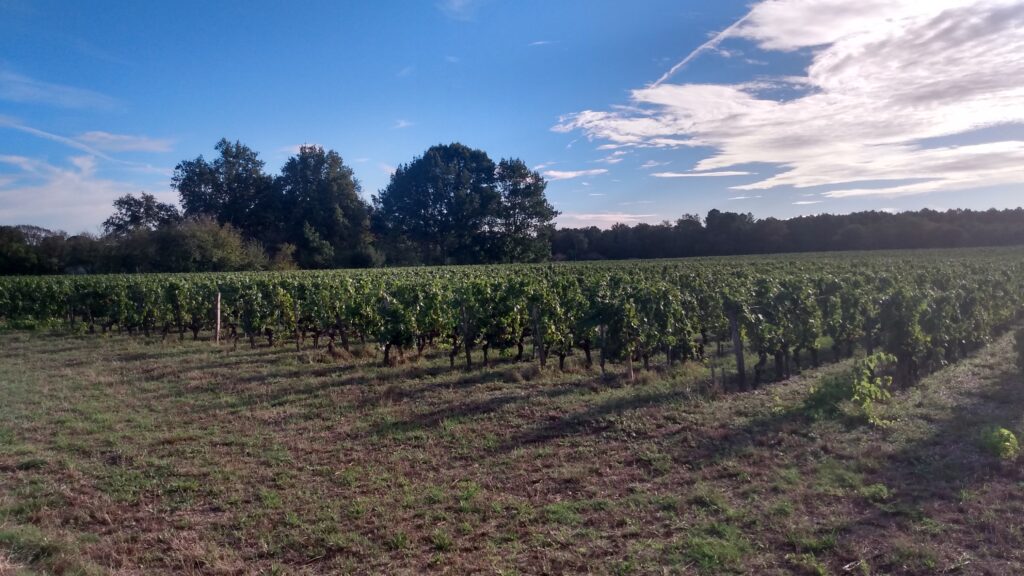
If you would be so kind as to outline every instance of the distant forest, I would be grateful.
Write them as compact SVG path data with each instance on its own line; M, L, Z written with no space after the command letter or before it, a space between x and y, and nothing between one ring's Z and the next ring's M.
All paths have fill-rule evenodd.
M386 187L366 202L353 172L337 152L307 145L286 161L278 174L268 174L257 153L243 144L222 139L216 146L217 157L181 161L172 176L181 207L161 202L148 193L118 197L100 235L73 235L29 225L0 226L0 274L34 274L267 270L649 258L818 251L1024 245L1024 209L973 211L862 212L843 215L815 215L784 220L713 210L702 218L692 213L660 224L616 225L606 231L596 227L555 229L556 212L546 198L546 180L519 159L492 160L485 152L456 143L434 146L395 171Z
M991 209L986 211L958 210L937 211L928 209L895 213L869 211L838 215L827 214L781 219L771 218L757 219L751 214L712 210L702 219L697 215L685 215L673 223L624 225L619 223L606 230L596 228L562 228L554 232L552 248L554 259L634 259L797 252L970 247L1024 245L1024 208L1001 210Z

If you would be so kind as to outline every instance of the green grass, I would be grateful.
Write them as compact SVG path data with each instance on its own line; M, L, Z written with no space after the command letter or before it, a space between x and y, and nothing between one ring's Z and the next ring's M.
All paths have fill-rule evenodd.
M726 394L707 386L708 368L693 363L639 374L634 384L619 375L604 377L569 357L566 372L502 359L481 370L450 369L440 351L385 368L369 349L348 363L329 361L322 352L285 347L231 350L211 343L107 336L53 336L43 332L2 332L0 341L0 573L85 574L136 572L151 574L537 573L640 574L748 573L856 574L1024 573L1024 462L1001 457L979 440L987 430L1024 431L1024 399L1009 337L896 395L884 411L895 423L882 429L840 418L809 419L801 410L815 381L847 366L829 365L753 392Z

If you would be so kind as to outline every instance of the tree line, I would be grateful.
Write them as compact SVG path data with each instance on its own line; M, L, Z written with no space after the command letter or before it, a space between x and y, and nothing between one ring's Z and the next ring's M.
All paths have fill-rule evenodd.
M666 221L658 224L614 225L609 229L589 228L559 228L552 237L553 258L559 260L643 259L797 252L1004 246L1024 244L1024 208L976 211L961 209L938 211L929 209L896 213L868 211L839 215L825 214L782 219L771 218L757 219L751 214L711 210L704 219L694 214L684 215L673 223Z
M32 226L0 226L0 274L21 274L127 272L197 272L206 271L362 268L386 265L429 265L528 262L549 260L556 212L546 198L546 180L519 159L492 160L485 152L457 143L434 146L394 171L387 186L367 202L353 171L336 151L306 145L286 161L277 175L268 174L257 152L240 142L221 139L211 161L201 156L177 164L171 181L179 196L180 209L145 193L123 196L114 202L114 212L103 224L103 235L69 235Z
M790 252L1014 245L1024 243L1024 210L881 212L757 219L751 214L711 210L704 218L688 213L674 222L614 226L605 231L596 227L555 229L556 212L546 198L546 180L519 159L492 160L486 152L457 143L435 146L394 171L387 186L367 201L353 171L336 151L304 145L273 175L257 152L242 143L221 139L211 160L202 156L177 163L172 180L181 207L161 202L148 193L118 197L100 235L70 235L33 226L0 226L0 274L34 274L132 272L183 272L351 268L408 265L474 264L576 260L629 259Z

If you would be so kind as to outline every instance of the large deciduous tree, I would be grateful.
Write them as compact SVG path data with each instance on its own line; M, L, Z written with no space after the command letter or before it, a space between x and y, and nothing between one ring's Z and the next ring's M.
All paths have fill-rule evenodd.
M419 262L432 264L481 262L485 260L491 235L488 226L492 221L500 198L494 187L495 165L485 152L455 143L434 146L408 164L400 166L392 175L389 185L373 198L379 227L392 246L392 255L396 252L394 246L399 243L403 250L414 250Z
M140 230L152 230L175 223L181 218L178 210L174 205L158 202L152 194L142 193L138 196L127 194L115 200L113 204L115 211L103 224L105 234L110 236L121 237Z
M298 153L286 162L276 182L276 187L281 195L280 202L284 208L282 218L287 222L286 239L297 247L297 261L303 268L323 268L339 266L366 266L372 264L371 240L369 226L369 206L360 196L360 186L351 168L345 165L340 155L333 150L327 151L318 146L302 146Z
M529 169L524 162L518 159L506 159L499 162L496 173L495 185L500 201L496 212L495 235L501 260L505 262L521 262L545 260L551 256L551 237L553 230L552 221L558 214L545 197L546 182L540 174Z
M277 229L277 207L272 189L272 178L264 172L264 163L253 150L237 141L233 143L223 138L215 146L220 156L210 163L200 156L194 160L181 162L176 166L172 181L180 196L185 217L209 216L221 224L230 224L252 237L267 241Z
M531 261L545 259L550 253L551 222L557 214L545 198L546 181L519 160L502 160L497 166L485 152L455 143L434 146L408 164L400 166L392 176L389 185L374 198L376 224L388 247L390 261L396 262L432 264Z

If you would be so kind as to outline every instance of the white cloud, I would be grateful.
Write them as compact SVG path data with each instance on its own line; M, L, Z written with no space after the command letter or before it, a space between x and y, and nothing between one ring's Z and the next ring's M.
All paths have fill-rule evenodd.
M101 159L140 171L162 173L166 168L156 168L148 164L122 160L109 155L103 150L118 151L163 151L171 146L168 141L139 136L130 136L120 135L103 132L90 132L74 138L56 134L23 124L11 118L0 116L0 128L10 128L43 139L59 143L79 151Z
M717 50L717 45L730 36L749 16L748 14L711 38L703 44L694 50L659 78L651 87L655 87L665 82L690 62L706 51L711 50Z
M546 168L557 164L558 163L553 161L544 162L533 166L532 170L537 171L542 170Z
M744 171L708 171L706 172L664 172L652 173L651 175L658 178L675 178L698 177L725 177L751 175L752 173Z
M728 200L739 200L758 199L764 197L760 195L756 195L754 196L737 196L728 198Z
M463 21L468 21L473 20L479 7L483 2L483 0L442 0L435 5L447 16L453 19Z
M630 104L605 111L588 110L562 118L555 131L582 131L590 138L621 146L673 148L683 146L709 147L713 153L696 164L695 170L713 174L746 163L765 163L780 167L779 173L734 188L740 190L764 190L779 187L825 187L825 197L876 195L891 196L1024 184L1024 141L1013 139L936 147L921 142L939 137L955 143L957 135L996 125L1024 124L1024 3L1019 0L863 0L768 0L755 4L747 16L715 39L744 38L766 51L805 50L811 60L803 76L737 84L671 84L664 81L694 56L690 55L656 83L633 91ZM780 101L779 89L789 95ZM718 46L715 42L695 52Z
M529 42L528 46L531 47L543 46L552 44L556 43L555 41L545 40L541 40L537 41Z
M167 152L172 150L172 141L167 139L152 138L144 136L116 134L102 131L91 131L79 135L76 139L100 150L115 152L126 152L130 151L147 152Z
M117 106L117 101L111 97L89 90L41 81L9 71L0 70L0 99L14 102L43 104L66 108L73 108L77 109L88 108L110 109Z
M568 171L552 170L547 170L542 173L545 178L554 181L571 179L581 177L589 177L604 174L609 171L605 169L591 169L589 170Z
M297 156L301 152L303 147L315 147L324 148L324 146L314 142L308 142L304 143L300 143L300 145L294 145L282 147L277 150L283 154L287 154L293 156Z
M653 160L646 160L639 168L646 169L650 169L671 164L671 162L667 161L661 162Z
M616 164L622 162L624 158L630 152L623 150L616 150L607 156L597 161L609 164Z
M396 77L403 78L411 76L415 71L415 66L410 65L402 68L396 72Z
M457 56L454 56L450 55L445 57L445 61L452 64L456 64L461 62L461 58Z
M127 193L139 193L144 187L138 184L107 179L97 175L96 159L91 156L77 156L69 158L70 167L56 166L43 161L21 156L0 156L0 163L16 168L19 172L9 175L4 183L0 183L0 222L11 224L27 223L75 232L96 226L111 213L113 200ZM174 194L169 189L169 181L154 187L162 201L174 202Z
M791 204L795 205L811 205L818 204L822 202L821 200L818 200L814 201L796 201Z
M410 121L403 119L399 119L392 125L392 129L402 129L410 127L414 125L414 123Z
M397 170L395 166L382 162L378 163L378 168L389 176L393 175Z
M313 143L305 143L303 144L296 144L282 147L278 148L278 152L287 154L292 155L298 155L300 152L302 147L309 146L318 146L322 147L321 145Z
M648 221L657 217L657 214L640 214L605 212L597 213L585 213L568 212L561 214L558 218L559 224L563 226L574 227L597 226L603 228L607 228L617 223L632 224L639 222Z

